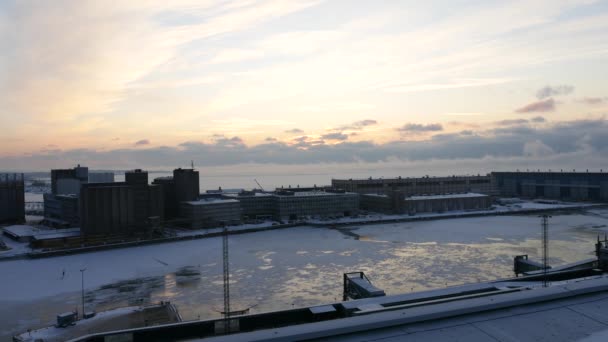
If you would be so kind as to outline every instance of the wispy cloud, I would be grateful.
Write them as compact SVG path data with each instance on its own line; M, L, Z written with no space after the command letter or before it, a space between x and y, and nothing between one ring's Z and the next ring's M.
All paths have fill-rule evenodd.
M537 91L536 96L539 100L542 100L550 97L566 95L571 94L574 90L574 86L568 85L559 85L557 86L546 86L542 88Z
M151 142L147 139L141 139L143 140L139 140L134 143L135 146L140 146L149 145L150 143Z
M585 97L583 98L578 100L579 102L591 105L596 105L601 104L608 103L608 97Z
M496 124L498 125L505 126L516 125L527 124L529 121L525 119L508 119L506 120L497 121Z
M515 110L517 113L521 113L544 112L551 112L555 110L555 102L553 98L549 98L549 99L539 101L531 103L520 108Z
M344 134L340 132L336 132L334 133L329 133L321 135L321 138L325 140L336 140L343 141L348 139L348 135Z
M301 134L305 132L301 129L297 128L292 128L294 129L286 130L285 133L294 134Z
M442 125L437 123L433 124L424 124L408 123L397 129L397 131L405 133L412 133L431 132L435 132L444 130Z

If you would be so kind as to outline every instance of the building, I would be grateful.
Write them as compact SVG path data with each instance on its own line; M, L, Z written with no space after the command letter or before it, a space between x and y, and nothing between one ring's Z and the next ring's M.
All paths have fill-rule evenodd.
M226 225L240 224L241 212L240 202L234 199L210 198L206 198L195 201L189 201L181 202L180 209L181 215L189 228L196 229L214 227L220 227Z
M359 195L354 193L349 193L342 190L332 190L328 189L323 190L316 190L300 191L280 190L273 192L245 191L238 193L232 193L222 194L223 198L239 200L241 211L244 220L272 218L278 220L294 220L307 217L318 216L322 217L339 216L349 216L358 212L359 208Z
M426 195L418 196L411 196L404 199L404 206L403 210L409 214L424 213L432 213L430 212L440 213L454 211L486 210L491 208L492 202L491 198L487 195L474 193L465 193L463 194Z
M88 167L84 167L79 165L72 169L57 169L51 170L51 194L44 194L44 212L45 222L50 225L56 227L77 227L80 225L79 202L78 198L83 184L92 183L110 183L114 182L114 174L110 172L89 172Z
M44 194L44 213L45 221L48 225L56 227L77 227L80 225L79 212L79 204L78 195L74 194L57 195L49 194Z
M186 201L196 201L199 197L199 173L193 169L184 169L178 168L173 171L173 176L155 178L151 184L158 185L161 189L164 200L164 215L166 219L173 219L179 216L180 203Z
M82 167L78 164L76 168L70 169L55 169L51 170L51 193L55 195L60 194L78 194L80 184L88 182L88 167Z
M109 234L121 234L135 231L135 217L133 188L123 182L115 183L91 183L83 185L81 189L79 201L80 213L80 224L82 235L85 236Z
M158 177L153 180L152 184L160 187L163 195L164 209L164 216L166 220L172 219L178 216L179 208L178 203L175 196L175 186L174 181L172 176L167 176L165 177Z
M274 194L276 198L276 217L283 220L287 219L292 220L312 216L328 217L335 216L350 216L358 212L359 206L359 195L355 193L341 191L305 191L301 192L285 191L279 191Z
M493 172L491 175L501 196L510 197L543 198L578 201L608 201L608 173L597 172L521 172Z
M403 192L406 196L415 195L443 194L448 193L461 193L472 192L493 195L497 192L491 175L477 176L420 177L418 178L405 178L401 177L393 178L380 178L354 179L332 179L332 187L338 189L343 189L349 192L353 192L361 194L386 194L390 191L398 190Z
M228 194L224 194L224 198L231 198L239 201L241 208L241 213L244 220L252 220L273 218L277 216L277 211L276 207L277 199L274 194L254 191L242 191L235 194L232 193Z
M164 205L162 189L159 185L148 185L148 173L139 169L125 173L125 182L105 183L90 183L82 185L79 199L81 228L83 236L115 234L126 234L145 233L152 229L156 223L162 221L164 217Z
M435 213L454 211L482 210L491 208L492 200L490 196L476 193L447 194L437 195L428 195L406 196L400 191L392 191L385 195L373 194L361 195L361 209L388 214L409 214L437 212Z
M200 193L199 182L199 172L192 169L184 169L178 168L173 171L173 178L175 185L175 192L176 202L179 203L186 201L194 201L198 199Z
M23 174L0 174L0 222L25 222L25 191Z
M33 238L39 231L39 229L33 227L28 225L14 225L8 226L2 229L3 234L13 240L20 242L30 242Z
M109 183L114 182L114 173L112 172L90 172L88 176L88 182L91 183Z

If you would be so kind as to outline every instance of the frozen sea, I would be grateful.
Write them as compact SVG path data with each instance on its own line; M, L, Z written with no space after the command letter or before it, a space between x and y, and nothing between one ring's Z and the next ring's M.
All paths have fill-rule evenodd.
M350 271L364 271L377 286L392 294L429 289L512 276L512 260L515 255L526 254L539 260L541 241L540 219L535 215L513 215L355 226L338 229L306 227L230 236L231 287L232 309L252 308L251 313L318 304L341 300L342 273ZM54 323L56 314L80 307L81 274L79 270L86 268L84 275L87 309L102 310L147 302L170 301L177 305L184 319L217 318L223 304L222 297L221 241L219 237L35 260L0 261L0 341L9 341L12 335L30 328L46 326ZM593 257L593 248L597 235L608 232L608 208L568 213L555 211L550 219L550 264L555 266Z

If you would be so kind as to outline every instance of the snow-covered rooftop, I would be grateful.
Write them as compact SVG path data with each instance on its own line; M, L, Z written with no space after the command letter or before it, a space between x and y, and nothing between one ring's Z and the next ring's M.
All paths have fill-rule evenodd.
M424 200L443 199L466 198L484 197L488 197L488 195L476 193L460 193L456 194L451 194L433 195L429 195L411 196L406 198L405 200Z
M18 237L29 237L33 236L39 232L39 229L35 228L35 227L27 225L14 225L3 228L4 232L5 231L9 234Z
M238 203L238 200L234 199L211 198L210 198L206 198L208 199L201 199L196 201L192 201L182 202L188 204L197 206L202 205L206 205L224 203Z
M43 240L68 237L80 236L80 228L70 228L66 229L41 230L38 233L34 235L34 240Z

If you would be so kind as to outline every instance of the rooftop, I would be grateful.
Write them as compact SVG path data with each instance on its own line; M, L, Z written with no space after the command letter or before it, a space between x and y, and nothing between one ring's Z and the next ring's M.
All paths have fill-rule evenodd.
M36 228L32 226L26 225L14 225L3 228L4 231L10 235L17 237L24 237L33 236L39 232L39 229Z
M459 193L457 194L453 194L431 195L425 195L411 196L406 198L405 200L425 200L444 199L467 198L489 197L487 195L476 193Z
M217 204L224 203L239 203L239 201L235 199L230 199L212 198L208 198L206 199L202 199L195 201L191 201L181 202L187 204L196 206L205 205Z

